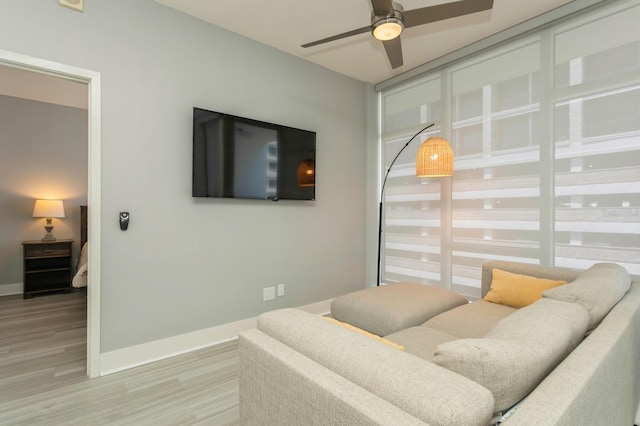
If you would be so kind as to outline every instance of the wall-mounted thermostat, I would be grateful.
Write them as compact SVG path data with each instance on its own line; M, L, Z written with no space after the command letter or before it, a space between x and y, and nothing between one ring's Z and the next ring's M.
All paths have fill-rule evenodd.
M129 224L130 216L129 212L120 212L119 215L119 219L120 229L123 231L127 230Z

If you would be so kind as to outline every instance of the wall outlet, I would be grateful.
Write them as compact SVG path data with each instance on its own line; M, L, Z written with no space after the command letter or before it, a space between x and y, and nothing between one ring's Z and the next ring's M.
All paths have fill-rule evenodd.
M280 297L284 296L285 292L285 285L282 283L281 283L277 285L277 296Z
M267 301L275 299L275 287L266 287L268 288L263 288L263 301Z

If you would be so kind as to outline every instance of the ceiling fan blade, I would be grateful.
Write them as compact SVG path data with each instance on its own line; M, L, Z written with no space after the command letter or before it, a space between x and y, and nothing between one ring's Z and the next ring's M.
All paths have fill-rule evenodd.
M393 7L392 0L371 0L372 7L373 9L374 15L379 16L384 16L393 13Z
M383 41L383 45L389 59L392 69L395 69L403 65L403 57L402 52L401 37L396 38L388 41Z
M370 26L363 27L343 33L312 42L301 45L301 47L306 48L337 40L364 33L372 31Z
M454 2L405 11L402 16L405 28L408 28L447 19L491 9L493 6L493 0L462 0Z

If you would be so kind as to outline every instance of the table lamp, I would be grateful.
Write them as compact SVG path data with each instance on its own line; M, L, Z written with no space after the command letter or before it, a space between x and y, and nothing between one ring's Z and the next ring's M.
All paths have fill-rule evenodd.
M65 216L63 204L63 200L36 200L32 216L36 218L46 218L45 230L47 231L46 235L40 241L56 241L56 239L51 232L54 227L52 224L52 218L64 218Z

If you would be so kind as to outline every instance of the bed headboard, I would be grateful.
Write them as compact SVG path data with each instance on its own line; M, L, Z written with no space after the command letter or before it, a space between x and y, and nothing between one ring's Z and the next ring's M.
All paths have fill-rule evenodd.
M81 238L80 247L82 247L87 240L87 224L88 226L87 217L87 207L86 205L82 205L80 206L81 212L80 219L81 223L80 234Z

